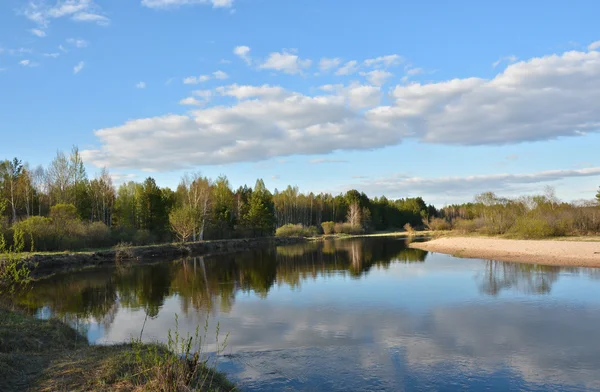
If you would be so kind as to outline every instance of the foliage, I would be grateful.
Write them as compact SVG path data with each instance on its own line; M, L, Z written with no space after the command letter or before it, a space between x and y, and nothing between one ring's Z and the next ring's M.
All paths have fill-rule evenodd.
M26 286L30 281L30 268L27 261L18 254L22 252L24 245L24 233L18 228L14 233L13 248L5 248L6 243L2 234L0 240L0 295L8 293L12 293Z
M287 224L278 228L277 229L275 235L278 237L313 237L319 234L318 229L314 226L305 227L301 224Z
M336 223L334 227L334 230L336 234L345 234L354 235L363 234L364 230L361 226L353 225L350 223Z
M467 233L477 232L482 234L505 235L522 238L541 238L570 235L583 235L600 233L600 210L590 202L570 203L563 203L556 197L552 188L546 188L543 194L521 197L517 199L501 198L490 192L476 196L475 202L447 207L440 211L443 216L452 223L455 230Z
M334 233L335 231L335 222L328 221L326 222L322 222L321 225L323 232L325 235L329 235Z
M428 221L424 220L425 225L429 227L429 229L436 231L450 230L452 228L452 224L445 219L443 218L433 218Z
M187 207L180 207L182 208L177 208L171 211L169 215L169 221L173 231L176 233L181 242L185 242L192 236L194 232L197 228L197 219L193 209Z
M408 223L404 225L403 229L411 236L415 234L415 229L410 225L412 224Z

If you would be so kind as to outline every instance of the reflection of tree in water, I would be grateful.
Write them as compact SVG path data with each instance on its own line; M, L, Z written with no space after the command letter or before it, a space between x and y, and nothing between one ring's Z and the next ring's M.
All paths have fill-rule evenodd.
M424 262L427 252L416 249L408 249L403 241L384 239L349 239L341 241L319 241L275 248L256 249L245 252L191 258L165 263L88 271L56 277L38 282L18 301L33 310L48 306L55 316L68 317L72 320L87 320L91 318L109 328L120 307L131 309L143 309L151 317L157 316L167 296L178 295L183 312L196 311L230 311L238 291L253 292L264 299L275 284L285 284L297 289L304 280L337 275L347 275L354 278L362 277L373 268L388 268L392 262Z
M490 260L486 262L486 267L484 273L478 276L480 290L484 293L495 296L504 290L511 289L524 294L549 294L553 283L556 282L561 271L579 272L579 268L571 268L530 264L514 263Z

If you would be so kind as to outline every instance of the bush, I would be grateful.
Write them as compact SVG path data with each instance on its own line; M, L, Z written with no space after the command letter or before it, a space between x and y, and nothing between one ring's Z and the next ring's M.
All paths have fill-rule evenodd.
M444 219L440 218L433 218L427 223L426 224L429 228L430 229L436 231L446 230L450 230L453 226L449 222Z
M472 233L477 232L481 228L482 224L481 220L463 219L456 219L453 223L454 230L464 233Z
M514 226L509 230L509 234L524 238L538 239L541 238L551 237L555 235L555 230L547 220L539 218L525 217L519 217Z
M415 233L415 229L409 224L411 223L406 223L403 227L406 232L410 235L414 235Z
M278 228L277 229L275 235L278 237L310 237L318 235L318 229L314 226L305 227L301 224L287 224Z
M110 228L101 222L92 222L87 228L87 235L86 237L91 247L103 247L110 246L112 241L111 238L111 232Z
M349 223L336 223L334 227L335 233L340 234L347 234L354 235L363 234L364 230L361 226L357 225L353 225Z
M335 231L335 223L330 221L326 221L328 222L322 222L321 225L323 232L325 235L329 235L334 233Z
M568 219L562 219L554 216L538 217L525 216L517 219L515 225L510 229L508 233L518 237L530 239L536 239L561 236L567 235L572 224Z
M16 223L13 227L14 230L19 230L25 233L25 243L24 250L44 250L56 248L58 240L54 228L50 219L39 216L33 216Z

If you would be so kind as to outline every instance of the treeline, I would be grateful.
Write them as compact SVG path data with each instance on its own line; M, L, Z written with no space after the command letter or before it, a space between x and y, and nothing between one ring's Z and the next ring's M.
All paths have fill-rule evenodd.
M500 197L490 192L484 193L476 196L474 202L444 207L439 212L439 217L428 220L428 226L434 230L455 230L467 233L479 233L493 235L505 235L523 238L541 238L574 235L587 235L600 233L600 189L596 196L596 200L568 203L558 200L552 188L547 188L543 194L531 196L525 196L513 199Z
M416 228L437 215L437 211L420 197L394 200L389 200L384 197L371 199L363 193L353 190L337 195L326 194L300 193L297 187L288 186L285 190L270 192L259 178L252 188L246 185L233 189L225 175L212 180L199 174L184 175L176 189L158 186L153 178L149 177L142 182L128 182L115 187L108 171L104 169L92 179L88 177L78 148L74 147L69 153L59 152L47 167L31 167L17 158L0 162L0 233L4 239L0 246L9 246L16 240L28 250L47 251L106 247L121 243L142 245L161 242L237 238L275 235L277 228L299 227L303 233L343 232L352 233L403 228L407 223ZM289 235L297 235L292 229Z

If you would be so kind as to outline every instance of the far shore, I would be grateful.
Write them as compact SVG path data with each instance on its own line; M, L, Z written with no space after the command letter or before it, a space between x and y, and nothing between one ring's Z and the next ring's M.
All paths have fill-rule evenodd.
M572 239L568 240L561 239L541 240L518 240L495 238L471 237L456 237L452 236L439 238L426 242L419 242L410 244L411 247L433 252L449 254L457 257L487 259L503 261L574 267L600 267L600 242L591 240Z

